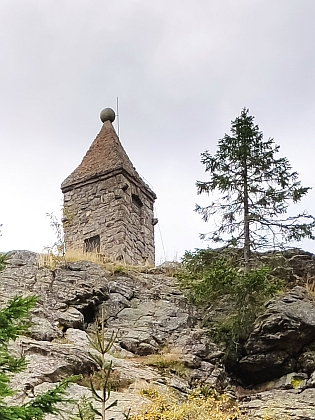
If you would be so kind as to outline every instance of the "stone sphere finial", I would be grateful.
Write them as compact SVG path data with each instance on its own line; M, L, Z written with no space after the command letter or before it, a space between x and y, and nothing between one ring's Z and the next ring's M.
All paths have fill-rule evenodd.
M113 122L115 119L115 113L113 109L109 108L106 108L102 110L100 114L100 118L103 123L109 120L111 122Z

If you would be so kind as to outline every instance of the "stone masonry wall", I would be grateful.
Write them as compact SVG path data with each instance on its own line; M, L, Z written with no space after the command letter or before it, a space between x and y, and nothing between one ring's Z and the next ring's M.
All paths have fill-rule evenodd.
M100 253L112 260L118 260L130 264L154 264L154 237L153 214L153 201L136 184L129 180L122 173L102 180L98 179L67 191L64 195L64 221L65 243L67 250L73 249L81 252L85 250L84 241L99 235L100 241Z

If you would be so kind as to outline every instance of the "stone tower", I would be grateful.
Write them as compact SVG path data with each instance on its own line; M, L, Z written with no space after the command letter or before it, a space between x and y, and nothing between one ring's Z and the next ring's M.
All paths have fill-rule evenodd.
M119 261L134 265L148 263L154 265L154 226L158 219L154 219L153 205L156 198L155 194L142 179L136 171L121 144L112 124L115 118L115 112L108 108L101 112L102 128L78 167L66 178L61 187L64 197L64 216L63 221L66 250L77 250L81 252L95 252L103 255L113 261Z

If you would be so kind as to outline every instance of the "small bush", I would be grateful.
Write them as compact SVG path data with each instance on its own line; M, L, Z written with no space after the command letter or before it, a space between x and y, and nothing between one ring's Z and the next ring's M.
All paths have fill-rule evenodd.
M180 402L170 390L166 395L153 388L143 389L142 394L151 400L143 409L141 413L131 417L131 420L218 420L239 420L244 418L240 413L235 400L225 395L219 395L214 391L209 395L205 396L200 390L195 390L185 401Z

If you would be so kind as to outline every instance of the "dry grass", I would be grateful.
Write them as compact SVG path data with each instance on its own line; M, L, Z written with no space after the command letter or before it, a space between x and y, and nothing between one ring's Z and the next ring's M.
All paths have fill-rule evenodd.
M53 270L54 269L59 265L64 263L65 262L63 257L54 254L49 252L45 253L42 253L38 254L38 264L39 268L48 268Z
M130 271L142 272L146 273L152 266L148 265L138 266L134 266L127 264L123 262L113 262L106 256L96 253L89 252L85 253L81 251L75 250L69 250L63 255L59 254L59 255L49 251L45 253L38 254L38 261L39 267L45 267L51 269L55 269L59 265L63 265L69 263L84 261L92 262L101 266L114 274L124 273Z
M312 295L315 296L315 277L313 276L307 275L306 278L305 287L308 292Z
M54 338L51 342L55 344L69 344L73 345L74 344L73 341L70 340L64 337L60 337L58 338Z
M187 377L187 370L184 365L183 361L178 360L178 356L175 354L167 353L165 354L161 354L151 355L147 356L142 359L142 363L149 366L155 367L164 373L173 373L181 377Z
M226 395L219 395L213 391L206 396L201 390L197 390L190 395L184 402L180 402L171 391L166 394L161 392L156 389L151 387L142 390L142 394L151 401L145 406L140 414L131 417L131 420L181 420L185 419L190 420L237 420L246 419L240 413L235 400Z
M104 378L101 371L97 371L88 376L84 376L77 381L77 384L90 389L92 381L94 389L98 390L102 390L104 386ZM112 390L117 392L126 389L131 385L133 381L129 379L121 377L118 371L112 370L109 377L108 382L108 387Z

